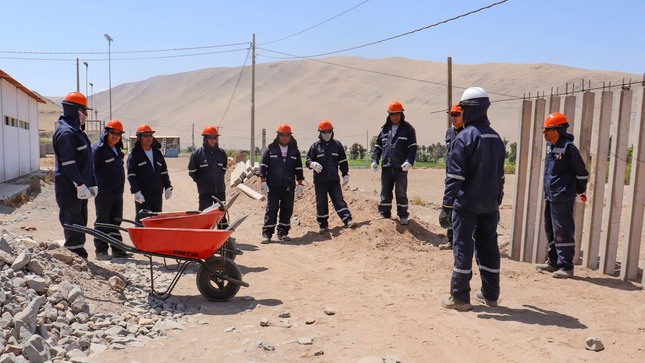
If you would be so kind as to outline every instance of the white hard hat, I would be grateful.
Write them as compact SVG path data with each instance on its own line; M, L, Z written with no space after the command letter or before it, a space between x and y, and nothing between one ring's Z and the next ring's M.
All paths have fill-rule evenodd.
M479 98L487 98L489 97L486 91L481 87L468 87L464 92L461 98L461 102L462 101Z

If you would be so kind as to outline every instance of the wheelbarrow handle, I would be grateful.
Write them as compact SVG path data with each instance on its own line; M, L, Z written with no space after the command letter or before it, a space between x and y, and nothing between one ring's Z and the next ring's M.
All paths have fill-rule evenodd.
M96 227L106 228L113 229L117 229L127 233L128 232L126 228L119 226L111 224L105 223L96 222L94 225Z
M139 222L127 219L121 218L116 218L117 222L118 221L129 223L135 225L137 227L143 227L143 224Z
M131 252L141 253L143 252L131 246L125 244L121 241L101 231L91 228L86 227L81 225L74 224L70 225L65 223L63 226L64 229L76 232L88 234L93 236L109 244L119 248L126 251Z
M235 230L249 215L250 214L246 214L242 216L237 218L237 219L230 223L226 230Z

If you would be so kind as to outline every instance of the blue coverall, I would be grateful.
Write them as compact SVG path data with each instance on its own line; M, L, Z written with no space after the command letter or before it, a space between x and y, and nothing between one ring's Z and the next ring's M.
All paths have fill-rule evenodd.
M487 97L460 101L464 119L464 128L457 136L453 144L446 176L443 206L453 206L452 218L454 266L451 281L451 294L454 299L466 303L470 303L470 281L472 277L472 259L474 254L481 273L482 285L481 291L486 299L496 301L499 296L500 257L497 237L497 225L499 221L499 209L503 196L505 147L501 138L490 126L486 111L491 103Z
M130 185L130 192L133 194L140 190L145 199L145 203L139 203L135 202L135 209L136 221L140 221L139 210L146 209L155 212L161 212L163 203L162 200L163 189L172 188L164 156L159 149L160 143L155 139L152 145L154 167L142 147L139 139L135 144L127 160L127 178Z

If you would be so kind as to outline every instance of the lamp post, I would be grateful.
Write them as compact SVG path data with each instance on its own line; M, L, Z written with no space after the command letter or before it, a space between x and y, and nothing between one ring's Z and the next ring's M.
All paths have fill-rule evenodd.
M93 104L93 83L91 82L89 83L90 89L90 106L93 110L94 109Z
M88 66L89 66L88 62L83 62L83 63L85 66L86 70L86 74L85 81L86 81L85 94L87 97L88 93Z
M112 119L112 107L111 86L111 43L113 39L110 35L106 34L104 34L104 36L108 42L108 51L109 71L109 115L111 121Z

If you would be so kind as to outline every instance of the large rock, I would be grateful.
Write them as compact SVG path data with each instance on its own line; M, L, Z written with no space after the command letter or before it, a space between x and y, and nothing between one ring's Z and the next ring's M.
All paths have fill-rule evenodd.
M51 357L49 349L42 337L38 335L32 335L30 339L25 343L22 353L25 358L27 358L31 362L38 363L42 363L51 360Z

